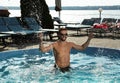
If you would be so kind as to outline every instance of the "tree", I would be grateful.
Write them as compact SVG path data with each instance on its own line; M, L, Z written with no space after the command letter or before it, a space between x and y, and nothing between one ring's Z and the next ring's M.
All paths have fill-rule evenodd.
M43 28L48 29L53 29L54 27L52 18L50 14L49 13L49 9L45 1L46 0L20 0L20 2L21 6L20 4L21 12L21 16L22 18L27 17L32 17L36 18L37 21L41 24Z

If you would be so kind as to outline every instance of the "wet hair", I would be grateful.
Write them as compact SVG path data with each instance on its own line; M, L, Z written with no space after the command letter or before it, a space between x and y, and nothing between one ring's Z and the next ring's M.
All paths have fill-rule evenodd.
M58 33L59 33L60 35L61 31L68 30L65 28L60 28Z

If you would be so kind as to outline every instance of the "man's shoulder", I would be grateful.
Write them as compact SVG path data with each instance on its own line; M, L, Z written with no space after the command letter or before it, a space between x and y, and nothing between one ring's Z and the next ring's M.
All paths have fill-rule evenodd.
M57 41L55 42L53 42L52 45L55 45L59 42Z
M66 42L69 44L75 44L72 42Z
M66 43L70 46L73 46L74 44L74 42L68 42Z

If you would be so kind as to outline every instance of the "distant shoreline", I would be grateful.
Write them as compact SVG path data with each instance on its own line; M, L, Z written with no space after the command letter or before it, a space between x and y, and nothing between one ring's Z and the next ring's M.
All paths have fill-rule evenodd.
M117 5L113 6L64 6L63 5L62 10L99 10L97 9L102 8L104 10L120 10L120 5ZM0 10L3 9L16 10L20 10L20 7L16 6L4 6L6 7L0 6ZM55 10L55 7L49 7L49 10Z
M118 6L64 6L63 5L62 10L99 10L97 9L102 8L104 10L120 10L120 5L116 5ZM50 10L54 10L56 8L53 7L49 7Z

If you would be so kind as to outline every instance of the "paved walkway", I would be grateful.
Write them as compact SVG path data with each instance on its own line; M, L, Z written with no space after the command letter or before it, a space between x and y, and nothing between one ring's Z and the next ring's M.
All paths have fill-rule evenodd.
M91 41L89 46L95 47L110 48L115 49L119 49L120 51L120 39L105 38L93 38ZM37 43L30 43L19 45L12 44L7 46L8 47L2 48L2 46L0 46L0 51L5 51L12 50L23 49L38 48L39 46L39 42ZM77 36L72 34L76 34L76 32L74 31L68 31L69 35L70 35L67 40L68 41L74 42L74 43L82 45L87 39L87 36L79 35ZM44 41L45 43L45 45L47 45L53 42L54 41Z

